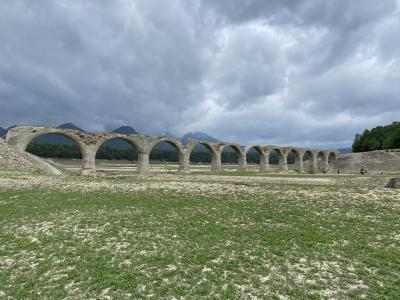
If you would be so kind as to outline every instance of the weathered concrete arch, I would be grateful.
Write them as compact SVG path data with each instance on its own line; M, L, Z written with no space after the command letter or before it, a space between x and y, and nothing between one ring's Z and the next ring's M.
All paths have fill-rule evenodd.
M197 145L203 145L209 152L211 156L211 163L210 167L211 171L217 171L221 169L221 162L219 161L220 157L217 151L214 143L202 141L191 139L190 138L185 146L185 150L183 150L187 152L187 171L190 171L190 156L194 149Z
M91 163L91 152L88 148L85 142L85 138L87 138L87 141L92 142L91 136L74 130L53 128L40 127L24 126L18 126L9 130L6 136L6 141L10 144L19 148L25 151L30 143L36 138L46 135L51 134L58 134L66 137L73 141L79 148L81 153L82 159L81 175L89 175L86 170L90 169Z
M304 171L303 164L303 154L302 156L303 150L296 148L292 147L288 147L285 149L286 161L287 163L287 159L290 152L293 156L295 161L294 164L294 170L297 172L302 172Z
M327 151L321 150L317 150L316 153L316 159L317 165L316 163L317 168L317 172L328 172L329 168L328 158ZM320 161L319 159L320 157Z
M168 143L169 144L174 147L174 149L179 153L177 154L182 154L184 146L182 144L179 140L173 138L165 137L159 137L154 140L149 142L148 143L146 146L146 150L147 148L149 153L153 150L156 145L162 142Z
M25 151L30 143L35 139L41 136L52 134L57 134L65 137L71 140L77 144L82 151L82 140L80 136L76 132L72 130L68 130L53 128L36 127L26 126L18 126L9 130L6 136L6 141L10 144L16 146L21 149Z
M108 141L115 139L120 139L126 142L130 145L131 145L133 149L137 152L142 152L142 143L139 142L139 139L134 136L126 135L115 133L111 133L107 135L104 135L101 139L100 138L96 144L96 154L102 145Z
M178 152L179 167L178 171L184 173L189 172L188 166L186 163L186 159L185 148L183 144L177 139L168 137L148 137L146 142L143 145L143 152L141 155L146 157L147 162L148 166L147 168L149 168L149 157L151 152L158 143L164 142L169 144Z
M123 140L130 144L134 149L138 156L138 173L147 172L146 160L143 164L140 163L141 155L143 152L143 143L147 137L139 135L127 135L116 133L98 133L93 140L92 143L86 144L84 145L84 149L86 153L85 157L86 157L82 170L82 175L91 176L96 176L96 165L95 163L96 159L96 155L100 147L107 141L118 138ZM144 165L145 169L143 171L140 167ZM144 156L144 161L146 158Z
M243 151L244 151L246 159L247 162L247 154L248 154L250 150L255 149L258 154L259 154L260 162L260 172L264 172L269 170L269 163L268 158L265 147L263 147L259 145L253 145L249 146L246 146Z
M328 163L335 162L339 159L340 155L341 154L337 151L328 151Z
M308 164L307 162L308 167L306 171L307 172L313 174L315 174L317 170L316 162L316 158L315 151L314 151L310 149L305 149L302 156L303 165L304 163L304 156L307 155L308 157Z
M97 169L95 163L98 151L99 151L102 145L108 141L118 139L122 140L129 144L132 148L132 149L138 156L142 151L142 145L139 143L137 138L121 134L115 133L112 133L105 135L102 138L101 137L93 148L93 153L91 154L93 162L92 172L96 173Z
M239 144L227 143L223 143L225 144L220 144L219 150L218 151L220 155L220 160L221 158L222 152L227 148L229 147L233 149L236 153L238 156L239 171L240 170L247 170L247 164L246 155L244 151L240 145Z
M274 150L278 155L278 160L279 170L284 172L288 171L287 160L287 156L285 152L285 148L276 146L267 146L267 152L268 162L270 157L270 156Z

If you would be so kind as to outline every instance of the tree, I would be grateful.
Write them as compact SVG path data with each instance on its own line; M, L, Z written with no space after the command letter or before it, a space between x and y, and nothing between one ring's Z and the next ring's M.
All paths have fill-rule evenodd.
M388 149L400 148L400 122L394 122L390 125L376 127L370 130L366 129L362 134L356 134L354 141L352 146L353 152L358 152Z

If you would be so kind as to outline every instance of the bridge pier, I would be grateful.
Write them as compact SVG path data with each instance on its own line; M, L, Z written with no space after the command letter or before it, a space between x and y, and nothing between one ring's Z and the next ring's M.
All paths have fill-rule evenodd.
M96 166L95 164L96 154L98 147L95 145L83 145L85 146L81 146L82 162L81 175L84 176L96 176Z
M269 154L271 153L265 152L261 152L263 153L259 153L260 161L260 167L259 171L261 172L265 172L269 171Z
M304 171L304 166L302 156L299 157L301 158L296 158L294 168L296 172L303 173Z
M183 153L179 155L179 168L178 172L183 174L187 174L190 173L190 152L186 150L187 151L183 151Z
M288 170L287 155L282 155L279 160L279 170L282 172L287 172Z
M214 152L212 155L211 167L211 171L214 172L218 172L222 170L221 155L222 154L218 152Z
M239 156L239 170L244 171L246 171L248 167L246 158L247 157L243 154Z
M329 166L328 159L327 155L324 155L323 159L321 163L322 163L322 171L325 171L327 174L329 170Z
M313 155L313 156L309 158L309 164L308 173L312 174L316 174L317 172L317 162L316 155Z
M136 155L138 155L138 159L137 170L138 174L148 174L150 170L149 155L151 154L144 152L140 152Z

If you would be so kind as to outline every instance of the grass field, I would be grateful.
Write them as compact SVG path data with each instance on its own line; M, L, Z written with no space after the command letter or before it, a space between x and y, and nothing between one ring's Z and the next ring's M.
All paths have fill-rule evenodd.
M66 299L205 298L256 298L301 299L335 298L396 299L400 294L400 191L375 187L364 183L375 182L374 176L366 180L357 176L283 175L256 175L227 172L217 176L206 173L182 176L166 174L112 178L51 177L2 171L0 175L0 299L44 299L62 298ZM353 185L351 179L360 184Z

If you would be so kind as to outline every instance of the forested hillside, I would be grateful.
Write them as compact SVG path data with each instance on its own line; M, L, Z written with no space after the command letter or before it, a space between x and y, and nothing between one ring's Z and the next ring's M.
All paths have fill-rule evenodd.
M400 148L400 122L394 122L390 125L384 126L379 126L374 128L370 130L366 129L362 134L356 134L354 142L352 148L354 152L363 152L377 150L391 149Z

